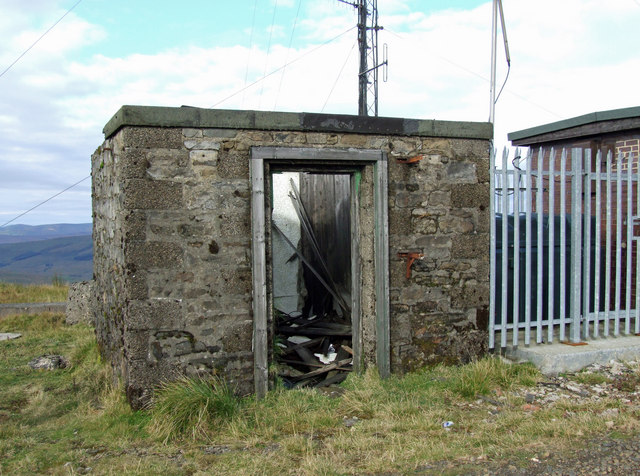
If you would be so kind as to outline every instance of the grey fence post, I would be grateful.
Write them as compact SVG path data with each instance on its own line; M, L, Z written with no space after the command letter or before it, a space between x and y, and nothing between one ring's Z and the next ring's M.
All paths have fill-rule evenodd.
M569 338L572 343L577 343L581 341L581 328L580 323L581 319L582 251L582 181L583 177L582 168L582 149L576 148L572 148L572 187L571 204L571 252L570 299L571 303L570 308L570 327Z

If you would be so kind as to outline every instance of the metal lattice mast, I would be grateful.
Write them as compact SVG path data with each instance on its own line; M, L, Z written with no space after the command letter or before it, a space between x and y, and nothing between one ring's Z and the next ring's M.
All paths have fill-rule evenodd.
M358 89L359 93L358 108L358 114L366 116L371 115L378 116L378 70L381 66L385 66L389 63L385 57L381 64L378 63L378 31L383 29L378 23L377 0L359 0L355 1L337 0L357 8L358 18L359 67L358 78Z

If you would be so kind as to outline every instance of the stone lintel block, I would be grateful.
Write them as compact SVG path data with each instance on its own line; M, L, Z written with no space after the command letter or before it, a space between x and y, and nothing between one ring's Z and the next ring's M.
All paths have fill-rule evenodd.
M408 236L411 232L411 209L407 208L392 208L389 213L389 233L392 235Z
M180 267L183 263L184 259L184 252L180 244L172 242L152 241L132 241L127 243L125 250L127 268L134 272L141 269L146 270L157 268L166 269L172 269Z
M477 179L479 183L489 183L490 179L490 161L489 157L485 157L474 160L476 167L476 171Z
M252 280L251 269L246 267L238 267L234 268L228 268L220 272L220 277L222 278L219 282L219 286L223 293L234 294L250 294L252 289Z
M124 215L123 224L123 233L125 240L142 240L146 239L146 223L147 221L145 212L140 210L130 210Z
M221 237L226 238L243 237L247 237L251 235L251 216L243 210L226 210L217 216L224 225L221 230Z
M407 284L399 290L398 298L396 303L407 305L414 305L427 299L427 294L435 293L437 294L442 292L439 288L430 288L413 284Z
M244 179L249 180L249 148L242 152L232 152L220 153L218 157L218 175L220 178L239 179Z
M489 248L490 242L488 234L468 234L464 235L454 235L452 238L451 255L452 259L484 259L489 260Z
M446 165L446 180L452 183L456 183L460 184L465 183L477 183L476 164L471 162L453 161Z
M148 359L140 360L132 360L128 362L125 380L125 389L129 403L134 410L144 408L151 400L153 394L153 390L161 381L173 380L178 377L175 367L169 362L161 362L151 363Z
M126 319L125 325L127 333L132 332L148 330L165 329L181 329L183 326L183 318L182 301L174 299L160 299L140 300L130 300L127 306Z
M142 270L138 270L134 273L128 273L125 278L125 282L126 298L130 300L143 300L147 299L149 294L147 278L147 272Z
M489 299L490 293L489 286L479 284L472 286L464 286L453 288L451 291L451 308L458 310L463 310L471 308L482 308L489 305Z
M418 237L415 241L417 247L422 249L425 253L434 248L440 249L444 249L449 250L452 245L452 236L436 235L427 235Z
M117 175L125 179L141 179L145 178L147 165L146 152L144 149L132 148L127 148L121 152L118 158L119 159L116 170Z
M124 182L123 189L125 195L124 200L124 207L128 209L175 209L183 207L183 192L182 185L174 182L158 180L148 180L132 179Z
M365 147L368 139L366 135L344 134L340 140L340 145L351 147Z
M215 128L211 129L203 129L202 133L204 137L219 138L233 138L237 136L238 131L233 129L224 129Z
M327 136L326 134L318 133L307 133L306 135L306 139L308 144L326 144L327 142Z
M475 208L484 209L489 207L490 193L489 184L486 184L470 184L452 185L451 198L452 206L458 208Z
M218 158L218 150L207 150L195 149L190 151L189 158L193 165L197 166L200 165L215 166L217 162Z
M412 208L420 206L422 203L426 202L429 196L427 192L421 192L417 191L415 192L397 192L393 198L394 200L395 207L402 208Z
M158 127L123 127L122 132L125 146L139 148L152 148L156 147L163 148L183 148L183 143L182 128Z
M197 140L189 139L184 142L185 147L190 150L220 150L220 144L218 141L210 140Z
M186 138L202 137L204 132L200 129L190 128L184 128L182 131L183 136Z
M124 333L124 349L125 355L128 360L144 360L148 358L149 348L149 340L150 332L146 330L134 330Z
M462 139L452 139L453 150L455 154L454 157L460 159L473 159L488 158L490 153L490 142L486 140Z
M488 207L483 210L479 211L476 224L476 230L480 233L490 233L491 215Z

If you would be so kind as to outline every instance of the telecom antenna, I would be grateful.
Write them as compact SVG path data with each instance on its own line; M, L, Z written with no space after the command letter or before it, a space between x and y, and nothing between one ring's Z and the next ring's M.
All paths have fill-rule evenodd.
M366 116L371 115L378 116L378 69L383 66L383 81L387 81L387 69L388 65L387 52L387 45L383 45L383 62L378 64L378 31L383 29L378 23L377 0L359 0L355 1L339 0L338 1L357 8L358 16L358 41L360 54L358 80L359 88L358 115ZM372 96L372 102L368 98Z

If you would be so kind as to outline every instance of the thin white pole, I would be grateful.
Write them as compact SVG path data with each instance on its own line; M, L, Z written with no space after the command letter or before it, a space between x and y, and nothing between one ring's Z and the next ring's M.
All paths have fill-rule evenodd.
M497 37L497 24L498 4L498 0L493 0L492 15L491 51L491 68L490 91L490 107L489 122L493 124L495 119L495 99L496 93L495 89L496 83L496 59Z

